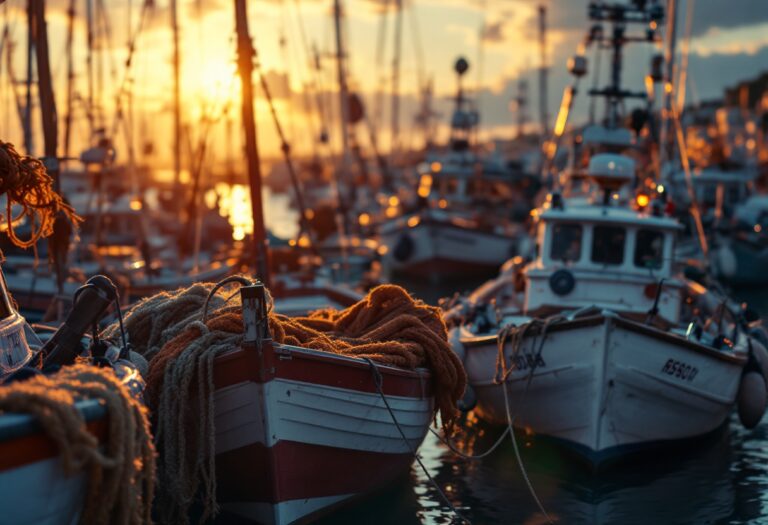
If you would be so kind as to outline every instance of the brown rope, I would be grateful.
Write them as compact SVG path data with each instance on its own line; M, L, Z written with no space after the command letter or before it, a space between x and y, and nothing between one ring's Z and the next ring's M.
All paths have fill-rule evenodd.
M30 413L38 420L43 430L58 447L64 472L70 476L84 471L88 477L88 487L80 522L86 524L109 524L134 525L151 523L151 506L155 488L155 454L146 409L121 383L112 371L83 364L63 368L53 376L37 376L25 381L5 386L0 390L0 412ZM107 409L108 436L105 444L101 447L98 439L88 431L83 415L75 408L75 401L82 399L98 399Z
M53 233L56 216L60 212L73 224L78 225L82 220L75 212L73 208L64 202L61 196L54 191L52 178L48 174L43 163L36 158L20 155L11 143L0 141L0 194L7 194L6 215L5 219L8 226L8 236L13 244L24 249L32 247L42 238L47 237ZM13 222L25 216L30 222L32 234L28 240L22 240L16 235ZM23 211L16 217L12 217L12 206L15 204L21 205Z

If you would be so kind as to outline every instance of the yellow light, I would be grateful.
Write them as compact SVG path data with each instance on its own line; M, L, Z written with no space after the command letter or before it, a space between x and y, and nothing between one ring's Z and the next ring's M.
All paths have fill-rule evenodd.
M412 228L417 226L420 222L420 218L417 216L413 216L409 218L407 222L408 226Z
M760 224L756 224L754 227L754 231L757 233L760 233L762 230L762 228Z
M446 199L440 199L438 202L438 204L439 208L443 209L447 208L448 204L448 203Z
M568 116L573 95L573 88L569 85L564 92L563 97L556 121L554 132L557 137L561 136L564 132Z
M381 256L386 255L386 254L388 251L388 246L384 245L380 245L377 249L377 253Z
M645 207L649 204L650 200L648 195L644 194L638 194L636 200L637 204L640 208L644 208Z
M425 198L429 196L430 191L429 187L425 186L419 186L418 191L418 195L423 198Z
M385 214L387 218L393 218L397 216L398 212L397 208L393 207L388 207L386 210Z
M309 237L306 235L302 235L298 240L298 246L304 248L309 247L310 243Z
M441 171L442 167L442 163L436 161L431 163L430 168L433 172L437 172Z
M296 241L295 239L291 239L288 241L289 245L290 246L296 246Z
M305 216L307 220L311 220L315 217L315 213L314 210L310 209L307 209L305 212Z
M673 87L671 83L667 82L668 83L665 83L664 89L666 93L671 93L673 89Z
M657 22L655 21L651 21L649 25L650 25L650 29L655 30L657 29Z
M142 203L140 199L138 198L132 198L130 202L130 209L136 211L138 211L142 209Z
M237 226L233 228L233 232L232 234L233 240L238 241L242 241L245 237L245 232L243 228L239 226Z
M398 197L394 195L391 195L388 200L389 206L396 207L399 205L399 201L400 202Z
M369 214L367 213L363 213L359 215L359 222L360 226L364 226L364 227L369 225L371 219Z
M353 237L350 242L353 247L359 247L361 243L360 238L356 237Z
M656 189L659 194L664 193L665 189L665 187L661 184L659 184Z

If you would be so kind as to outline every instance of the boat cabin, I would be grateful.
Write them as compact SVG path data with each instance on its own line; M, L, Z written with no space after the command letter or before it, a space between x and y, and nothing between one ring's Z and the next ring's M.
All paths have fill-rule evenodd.
M616 199L616 192L632 178L634 163L631 159L613 154L599 154L590 163L590 176L605 191L602 200L577 205L556 195L538 217L537 258L526 269L525 309L529 316L537 310L568 309L595 306L625 313L645 315L653 308L661 280L657 314L672 322L678 322L680 314L679 282L672 277L672 264L675 236L680 227L677 221L660 215L634 209Z

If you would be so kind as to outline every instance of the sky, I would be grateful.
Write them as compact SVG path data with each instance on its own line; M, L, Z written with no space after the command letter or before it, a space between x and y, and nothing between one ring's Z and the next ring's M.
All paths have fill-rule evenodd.
M400 89L400 145L419 146L422 137L413 120L420 103L420 86L431 81L441 140L446 138L446 124L458 82L452 66L460 55L471 63L463 82L479 103L483 137L510 137L517 118L511 99L516 96L519 78L528 79L530 126L536 125L538 102L536 77L539 58L536 36L538 4L548 7L547 63L550 67L549 111L553 122L563 88L571 81L565 65L585 35L587 0L403 0ZM169 0L154 0L141 22L142 0L90 0L105 7L101 25L109 30L100 40L94 63L104 73L96 75L97 101L103 109L103 126L116 131L119 157L125 158L126 130L130 129L141 160L167 166L171 158L171 49ZM315 150L320 126L315 101L319 97L332 112L337 108L332 0L248 0L249 22L261 69L276 100L276 110L295 152L303 153ZM233 0L179 0L182 51L182 80L183 120L189 131L184 144L194 145L203 137L210 139L210 162L239 156L239 84L235 75L234 4ZM719 97L725 87L768 70L768 3L764 0L696 0L692 7L688 101L693 102ZM350 87L363 98L379 147L386 151L391 141L390 91L395 40L395 0L343 0ZM75 0L74 50L76 104L73 113L73 151L87 146L90 135L84 102L87 98L85 0ZM65 116L67 74L66 51L68 0L47 0L50 53L60 122ZM12 63L15 80L26 78L24 0L9 0L0 7L0 23L7 27L15 47ZM21 143L19 119L10 86L6 56L2 57L0 69L0 139ZM260 147L265 156L278 155L280 144L262 93L257 93L257 123ZM624 77L628 85L640 86L654 48L643 44L628 52ZM127 115L133 115L130 126L115 125L114 110L118 92L133 94L121 99ZM129 34L134 35L136 49L130 74L125 71ZM680 0L679 35L685 35L685 16L693 0ZM338 124L325 118L333 147L339 144ZM574 118L584 118L588 103L583 98L576 102ZM313 71L313 49L317 49L322 71ZM387 24L383 47L378 45L382 24ZM154 146L152 152L142 147L150 142ZM35 153L43 151L38 139Z

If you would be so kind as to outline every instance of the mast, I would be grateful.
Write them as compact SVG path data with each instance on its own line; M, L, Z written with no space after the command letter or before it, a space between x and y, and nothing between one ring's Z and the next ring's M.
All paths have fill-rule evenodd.
M546 140L549 135L548 120L549 116L548 111L548 88L547 84L548 76L548 69L546 63L546 8L543 4L538 7L539 17L539 38L540 58L539 81L539 105L542 140Z
M178 9L177 0L170 0L171 24L173 39L173 119L174 138L173 147L174 169L174 194L178 195L180 191L181 175L181 118L180 95L180 53L179 38Z
M32 93L34 54L35 23L34 6L33 0L27 0L27 64L26 87L26 99L24 113L24 141L26 153L31 156L34 148L33 139L31 115L32 111Z
M676 0L667 0L667 19L665 49L664 56L666 67L663 89L663 98L661 114L661 127L659 137L659 173L662 173L663 167L670 154L671 144L670 131L670 121L672 117L673 90L674 70L674 63L676 42L677 10L677 4Z
M341 22L342 11L341 4L341 0L334 0L334 11L335 33L337 57L337 72L339 87L341 117L342 155L341 180L345 180L349 174L350 160L349 137L348 133L349 115L349 97L345 71L343 42ZM342 203L338 203L343 207Z
M70 155L70 147L73 105L73 95L75 74L74 73L74 61L73 52L75 9L76 0L70 0L67 12L68 24L66 45L67 65L66 110L64 136L64 150L63 155L66 160Z
M254 98L252 81L254 50L249 33L247 14L247 0L235 0L235 24L237 36L238 64L239 75L241 80L242 102L242 117L245 136L245 143L250 191L252 216L254 225L253 232L253 244L256 270L258 276L265 285L269 287L270 281L268 262L268 242L264 222L261 192L261 172L256 134L253 98Z
M94 80L94 75L93 58L95 43L93 11L93 0L86 0L87 48L86 62L88 81L88 116L91 139L94 135L96 126L95 121Z
M399 104L400 68L402 49L402 32L403 10L402 0L395 0L395 4L396 12L395 21L394 52L392 64L392 83L391 87L392 91L391 110L391 130L390 153L393 157L396 153L398 148L399 122Z

